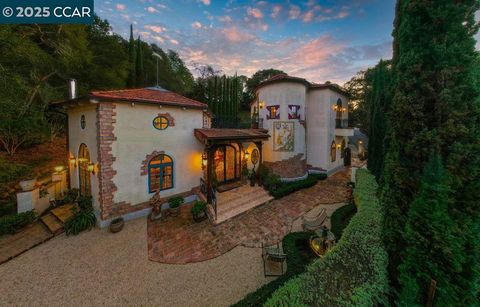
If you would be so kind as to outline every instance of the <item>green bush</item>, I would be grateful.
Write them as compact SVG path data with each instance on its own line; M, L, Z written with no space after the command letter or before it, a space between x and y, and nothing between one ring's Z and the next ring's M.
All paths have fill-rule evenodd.
M78 201L78 209L74 208L75 212L72 218L67 221L64 226L66 235L76 235L85 230L90 229L94 227L96 223L96 219L93 208L92 201L92 197L81 196Z
M33 167L29 165L15 162L10 162L0 158L0 183L6 183L15 182L20 180L25 179L31 175L33 171Z
M168 200L168 201L170 208L177 208L182 204L184 203L184 198L181 196L175 196L177 197L173 197L169 199Z
M14 233L25 226L33 222L36 217L36 213L33 210L13 215L10 215L0 218L0 235L10 234Z
M315 185L318 181L317 177L315 176L310 175L305 179L293 182L283 183L279 185L274 189L270 190L270 194L275 198L277 199L283 197L296 191L301 189L310 187Z
M204 201L196 200L191 209L191 211L192 215L196 216L197 215L201 212L206 210L207 206L207 203Z
M284 251L287 255L287 270L285 274L249 294L244 298L233 306L239 307L248 306L259 306L266 302L266 301L272 294L277 289L287 282L290 279L305 271L306 267L315 257L310 249L308 240L313 233L307 232L298 232L287 234L284 238L282 242Z
M308 175L316 178L320 181L320 180L324 180L328 177L327 173L313 173Z
M361 169L357 171L357 187L355 191L358 208L358 213L354 215L338 243L324 258L317 260L308 267L306 272L289 281L277 291L273 295L264 306L374 306L387 304L386 297L388 290L387 268L388 258L381 238L382 232L382 222L383 218L380 205L376 196L377 184L374 177L367 170Z
M342 233L349 223L351 219L357 211L356 206L352 203L339 208L332 214L331 219L331 230L334 234L338 241L341 237Z
M15 211L16 207L14 202L12 201L0 201L0 217L6 216L8 215L15 214Z

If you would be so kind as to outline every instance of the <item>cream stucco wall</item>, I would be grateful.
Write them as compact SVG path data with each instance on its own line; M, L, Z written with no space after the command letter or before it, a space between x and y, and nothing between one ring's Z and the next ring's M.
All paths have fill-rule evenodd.
M268 141L264 142L263 149L263 155L264 161L273 162L290 158L300 153L304 155L303 158L305 158L306 149L305 138L305 129L298 119L288 119L288 105L300 105L299 113L302 120L305 118L306 92L307 90L305 85L297 83L291 83L283 82L267 85L262 87L257 91L259 100L265 102L265 107L259 110L259 116L263 121L263 128L268 129L271 137ZM294 151L289 152L273 151L273 145L274 140L273 127L274 123L281 121L294 122ZM267 119L268 112L267 107L273 105L280 105L280 119Z
M185 109L174 107L164 107L160 108L157 106L136 104L133 108L130 104L122 103L116 103L116 121L114 131L116 139L112 146L112 154L116 159L113 164L113 168L118 173L112 178L118 190L114 193L114 202L126 202L133 205L149 200L153 194L149 192L147 175L141 176L142 163L148 155L155 151L163 151L173 159L174 165L174 188L160 192L162 197L188 191L192 188L199 185L201 174L201 155L203 151L203 146L194 136L194 128L202 128L203 122L202 110ZM152 121L158 114L168 112L174 119L175 125L163 130L158 130L153 127Z
M68 121L69 143L69 152L71 156L78 158L79 149L81 144L83 143L88 147L91 162L97 163L98 159L97 132L97 124L96 105L92 104L87 104L85 105L76 107L68 110ZM97 174L90 174L93 205L96 211L100 211L99 198L99 186ZM70 164L70 182L71 188L79 188L79 179L78 166L76 167L72 164ZM85 115L86 124L84 129L82 129L80 124L82 115Z

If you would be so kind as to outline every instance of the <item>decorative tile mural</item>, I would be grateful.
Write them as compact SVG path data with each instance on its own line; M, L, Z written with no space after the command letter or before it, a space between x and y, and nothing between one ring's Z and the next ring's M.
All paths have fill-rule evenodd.
M278 121L273 124L273 151L294 152L294 122L284 121Z

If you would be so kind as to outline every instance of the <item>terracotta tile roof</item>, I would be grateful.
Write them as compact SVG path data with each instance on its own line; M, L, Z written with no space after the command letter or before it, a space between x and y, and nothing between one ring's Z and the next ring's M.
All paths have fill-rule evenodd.
M245 140L250 139L268 139L270 136L266 130L260 129L241 129L207 128L201 129L195 129L195 135L200 141L207 140L225 140L234 139L236 140L241 139Z
M122 90L94 91L90 93L90 98L110 100L117 100L133 102L139 102L152 103L166 105L171 105L205 109L207 109L207 105L198 101L185 97L181 95L164 89L160 87L150 87L148 88L126 89Z

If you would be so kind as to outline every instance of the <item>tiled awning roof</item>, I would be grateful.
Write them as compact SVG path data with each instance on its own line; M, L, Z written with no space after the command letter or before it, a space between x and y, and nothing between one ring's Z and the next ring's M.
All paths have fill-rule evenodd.
M133 102L139 102L152 103L166 105L171 105L206 109L207 105L198 101L185 97L181 95L164 89L160 87L148 87L150 88L127 89L121 90L99 91L90 92L90 98L104 100L117 100Z
M267 140L270 136L267 132L267 130L261 129L234 129L212 128L204 128L202 129L195 129L194 133L196 138L200 141L204 143L211 141L238 141L236 140L245 141Z

